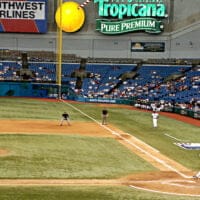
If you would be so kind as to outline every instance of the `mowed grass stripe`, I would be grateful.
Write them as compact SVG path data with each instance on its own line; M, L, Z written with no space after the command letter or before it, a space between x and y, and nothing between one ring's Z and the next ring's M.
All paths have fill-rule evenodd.
M60 119L61 116L64 111L68 112L70 114L70 118L73 120L78 121L88 121L88 118L79 113L73 109L69 108L66 108L66 104L65 106L62 102L51 102L34 99L20 98L0 98L0 118L3 119L57 119L55 120Z
M56 187L58 186L48 187L44 186L36 187L28 186L24 187L20 186L21 187L0 187L0 199L5 200L28 200L32 199L37 200L60 200L64 199L69 200L170 200L199 200L199 197L195 197L179 196L163 194L152 193L143 191L142 192L125 186L116 187L106 186L93 186L87 187L89 186L75 186L71 187L71 186L66 187L62 186Z
M133 173L155 170L152 166L133 154L127 149L112 138L102 138L68 135L7 135L0 135L0 149L4 149L8 151L8 155L0 157L0 178L63 178L82 179L101 178L105 179L110 178L114 178Z
M151 113L139 111L125 109L125 108L114 107L110 108L108 104L109 118L109 123L111 123L115 126L127 133L132 134L146 143L155 148L165 155L180 163L186 167L191 169L197 171L199 170L200 162L199 151L190 151L182 149L174 144L175 141L170 138L166 137L165 133L169 134L184 141L189 142L195 142L199 143L200 141L199 127L184 123L164 116L160 116L158 123L158 129L152 128L152 122ZM47 102L39 100L18 98L0 98L0 118L9 119L15 118L20 119L20 118L27 119L59 119L63 111L66 111L70 114L72 121L92 121L90 119L66 104L59 102ZM103 107L98 104L89 104L77 103L72 105L74 106L93 118L100 122L101 122L101 111ZM40 110L40 112L36 112L36 110Z
M183 141L200 143L199 127L195 126L160 115L158 123L158 128L152 128L152 119L151 112L146 112L131 110L125 108L117 107L111 107L110 108L108 104L109 116L109 123L111 123L123 131L133 135L158 150L163 154L185 166L193 170L199 171L200 161L200 151L196 150L191 151L182 149L174 144L176 141L166 137L165 133L168 133L173 136L179 138ZM97 120L101 122L101 114L102 106L98 106L94 104L76 104L72 106L75 106L83 112Z

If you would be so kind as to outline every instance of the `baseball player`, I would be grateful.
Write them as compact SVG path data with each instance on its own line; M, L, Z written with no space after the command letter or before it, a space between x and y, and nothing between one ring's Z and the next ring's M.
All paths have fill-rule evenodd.
M69 114L65 112L62 114L61 122L60 120L60 126L62 126L65 120L67 123L69 127L71 125L69 117Z
M159 114L155 111L153 111L152 115L153 123L153 127L156 128L158 126L157 121L158 123Z

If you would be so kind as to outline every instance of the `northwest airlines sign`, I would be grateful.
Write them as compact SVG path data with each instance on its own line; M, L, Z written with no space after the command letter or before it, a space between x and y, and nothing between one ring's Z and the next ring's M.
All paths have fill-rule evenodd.
M96 30L104 34L118 34L136 31L144 31L150 33L159 33L164 30L164 24L159 20L168 16L166 12L166 7L162 0L94 0L94 3L98 3L98 15L103 18L96 20Z
M47 7L48 0L0 0L0 32L4 32L25 33L46 33L47 31Z

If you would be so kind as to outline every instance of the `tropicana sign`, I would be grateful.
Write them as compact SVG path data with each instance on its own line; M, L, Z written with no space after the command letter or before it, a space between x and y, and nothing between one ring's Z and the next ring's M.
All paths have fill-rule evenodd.
M159 19L163 18L168 17L166 11L166 7L162 0L105 0L94 0L94 3L99 3L98 15L105 18L101 19L96 19L96 29L102 33L107 34L119 34L128 32L139 31L143 31L151 33L159 33L164 30L164 25ZM110 20L111 17L115 20Z

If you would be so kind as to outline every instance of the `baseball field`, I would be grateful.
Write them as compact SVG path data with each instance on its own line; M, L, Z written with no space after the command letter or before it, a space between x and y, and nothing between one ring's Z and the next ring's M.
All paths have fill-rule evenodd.
M137 109L130 106L109 104L90 104L56 100L23 98L0 98L0 200L56 200L60 199L75 200L190 200L200 199L200 180L194 179L193 175L200 171L200 150L187 150L175 144L180 143L200 143L200 121L180 115L159 112L158 128L152 128L151 112ZM71 126L59 126L61 116L64 111L70 114ZM107 108L109 112L108 125L101 125L101 112L103 108Z

